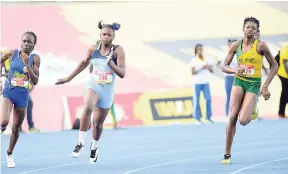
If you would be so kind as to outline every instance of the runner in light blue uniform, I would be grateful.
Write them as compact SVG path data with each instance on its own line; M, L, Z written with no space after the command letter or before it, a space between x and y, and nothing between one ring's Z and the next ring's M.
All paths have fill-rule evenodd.
M99 44L97 48L92 55L90 60L93 67L93 69L91 75L88 80L87 87L88 88L92 89L97 93L99 98L98 101L97 106L101 108L110 108L113 102L114 98L114 93L115 73L107 63L107 57L112 52L119 46L116 46L112 45L110 52L106 55L101 55L100 51L101 47L102 44ZM115 64L116 63L116 59L114 55L112 55L112 60Z
M92 122L93 130L92 129L93 137L92 142L90 146L91 153L90 154L90 162L95 163L98 158L98 142L102 133L103 129L103 124L108 114L114 99L114 83L116 75L120 77L120 78L124 78L125 74L125 53L122 47L113 45L112 42L115 36L115 30L119 30L120 25L116 23L110 24L104 24L100 21L98 24L98 27L101 31L100 37L101 39L101 43L93 46L89 49L85 59L81 61L77 68L67 78L59 79L56 83L56 85L62 84L66 83L70 81L82 71L91 63L93 67L92 73L89 74L88 82L86 85L86 93L84 99L84 107L80 122L79 139L77 144L72 154L73 157L79 157L81 153L84 149L84 142L86 138L87 132L91 122L91 116L92 112L94 113Z

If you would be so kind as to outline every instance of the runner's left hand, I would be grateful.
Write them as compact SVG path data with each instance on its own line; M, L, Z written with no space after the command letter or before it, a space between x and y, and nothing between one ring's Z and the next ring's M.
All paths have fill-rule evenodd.
M109 64L109 63L112 59L114 54L114 50L113 52L112 50L108 56L106 56L107 60L107 64Z
M269 100L271 95L268 89L268 87L262 87L261 89L261 93L265 100Z

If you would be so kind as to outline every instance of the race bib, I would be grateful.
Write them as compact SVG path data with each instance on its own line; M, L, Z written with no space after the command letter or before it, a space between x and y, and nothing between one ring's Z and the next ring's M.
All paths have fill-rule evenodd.
M254 65L240 65L239 67L240 69L244 69L243 74L243 75L250 76L256 75L255 74L255 70Z
M11 85L14 87L21 87L28 88L29 82L23 78L12 77L11 81Z
M96 83L101 84L108 84L112 83L113 78L112 75L113 73L111 71L107 72L100 72L98 71L93 74L96 81Z

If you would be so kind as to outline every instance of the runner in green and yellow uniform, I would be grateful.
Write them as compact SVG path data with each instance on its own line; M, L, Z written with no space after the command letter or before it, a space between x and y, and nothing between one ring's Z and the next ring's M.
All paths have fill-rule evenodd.
M257 103L257 99L260 94L260 91L265 100L268 100L270 97L270 93L268 89L269 85L276 74L278 69L278 65L271 53L267 45L262 41L255 39L255 35L259 29L260 21L253 17L248 17L250 18L245 18L243 26L244 38L241 40L233 42L226 57L222 71L229 74L235 74L235 76L231 93L230 106L229 120L227 124L226 131L226 145L224 159L220 162L224 164L229 164L231 160L231 148L236 130L236 125L238 118L240 123L240 124L244 126L248 124L251 120L256 118L254 112ZM261 89L261 73L264 55L271 67L270 71L265 82ZM236 54L238 63L238 70L233 69L229 66L233 58L234 54Z

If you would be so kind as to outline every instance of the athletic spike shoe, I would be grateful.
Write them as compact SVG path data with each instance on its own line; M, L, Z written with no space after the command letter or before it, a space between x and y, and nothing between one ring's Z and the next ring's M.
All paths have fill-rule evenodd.
M98 147L94 150L91 149L91 145L90 147L91 152L90 155L90 163L93 164L96 162L97 162L97 161L99 157L99 152ZM92 146L92 143L91 144Z
M76 145L74 151L72 153L72 157L78 158L80 156L81 152L85 151L84 150L84 145L81 144L83 143L80 143Z
M226 154L225 153L224 158L221 162L223 164L230 164L231 160L231 155L230 154Z

